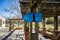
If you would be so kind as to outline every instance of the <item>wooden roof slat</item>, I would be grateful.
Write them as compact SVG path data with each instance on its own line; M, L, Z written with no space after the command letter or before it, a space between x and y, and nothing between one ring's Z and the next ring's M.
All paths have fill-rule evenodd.
M37 5L38 3L42 3L42 5L41 4L39 10L41 10L43 13L42 13L43 14L43 17L47 18L46 17L59 16L60 15L60 2L59 1L41 1L41 0L38 0L26 8L23 8L22 12L25 9L26 9L26 10L30 8L34 8L34 7L37 7ZM26 5L28 2L26 2L26 3L24 2ZM23 5L23 3L22 4L23 6L26 7L26 6ZM30 3L30 2L29 2ZM27 12L27 11L26 12ZM23 13L24 13L24 12Z
M60 3L60 1L41 1L41 3L56 3L54 4Z

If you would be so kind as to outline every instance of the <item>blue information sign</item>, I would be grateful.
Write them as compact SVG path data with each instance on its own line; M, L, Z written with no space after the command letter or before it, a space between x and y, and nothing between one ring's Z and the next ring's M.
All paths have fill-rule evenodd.
M26 13L23 17L24 20L28 22L33 22L33 13L29 12L30 13Z
M35 21L38 22L42 22L42 13L38 13L40 12L36 13L35 14Z
M34 14L30 12L28 13L26 13L23 17L24 20L28 22L42 22L42 13L37 12L39 13L34 13Z

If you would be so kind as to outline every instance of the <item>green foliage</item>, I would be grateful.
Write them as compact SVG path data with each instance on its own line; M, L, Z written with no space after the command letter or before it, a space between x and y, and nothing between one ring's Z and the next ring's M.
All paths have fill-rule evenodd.
M47 17L46 24L53 24L54 20L54 18L52 17L48 18Z
M50 32L54 31L53 30L53 28L49 27L48 30Z
M8 27L11 25L7 24L4 26Z

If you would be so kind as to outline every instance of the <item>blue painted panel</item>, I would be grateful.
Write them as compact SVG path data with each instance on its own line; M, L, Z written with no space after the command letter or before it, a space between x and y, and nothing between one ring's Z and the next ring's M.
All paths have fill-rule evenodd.
M27 22L33 22L33 13L29 12L30 13L26 13L22 18Z
M29 13L27 13L22 17L24 21L25 20L26 22L42 22L42 13L40 13L39 12L34 14L34 16L33 16L33 13L30 12ZM33 19L36 21L33 21ZM33 18L34 17L34 18Z
M40 12L36 13L35 14L35 21L38 22L42 22L42 13L38 13Z

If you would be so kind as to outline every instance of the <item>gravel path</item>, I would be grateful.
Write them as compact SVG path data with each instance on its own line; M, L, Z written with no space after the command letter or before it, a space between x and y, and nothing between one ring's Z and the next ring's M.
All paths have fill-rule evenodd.
M8 36L10 37L6 39L8 40L25 40L25 35L23 30L16 30L10 35L12 36ZM8 30L9 29L3 28L5 29L0 29L0 40L6 36L6 35L10 33ZM39 40L49 40L51 39L47 39L43 37L43 35L39 33L38 36L39 36Z

